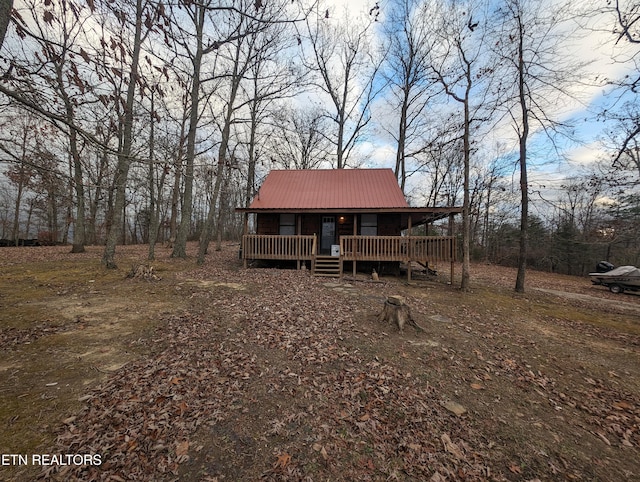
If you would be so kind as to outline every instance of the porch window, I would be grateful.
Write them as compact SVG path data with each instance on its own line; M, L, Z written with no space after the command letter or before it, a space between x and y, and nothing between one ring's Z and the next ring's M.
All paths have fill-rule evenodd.
M295 214L291 214L287 213L288 214L280 214L279 235L295 235L296 233L295 218Z
M377 214L361 214L361 236L377 236Z

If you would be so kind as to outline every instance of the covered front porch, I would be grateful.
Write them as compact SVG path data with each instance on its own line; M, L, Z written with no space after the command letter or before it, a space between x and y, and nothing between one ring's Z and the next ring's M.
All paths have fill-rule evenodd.
M242 239L241 256L246 269L250 260L281 260L296 261L299 269L303 263L310 262L312 272L317 275L332 275L342 277L344 273L344 262L350 262L355 277L358 262L399 262L407 265L407 277L411 279L412 263L417 263L427 268L436 263L449 263L451 280L453 280L456 257L456 238L452 236L378 236L344 235L338 237L338 242L329 255L319 252L318 237L314 235L277 235L245 234Z

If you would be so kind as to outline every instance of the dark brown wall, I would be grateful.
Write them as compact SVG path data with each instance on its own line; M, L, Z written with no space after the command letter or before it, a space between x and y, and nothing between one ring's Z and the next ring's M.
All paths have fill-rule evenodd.
M401 219L399 214L388 213L378 214L378 236L397 236L401 234Z
M400 215L389 213L378 214L378 229L377 231L379 236L396 236L401 234ZM279 235L279 214L269 213L258 213L257 218L257 234L268 235ZM322 215L316 214L303 214L297 216L302 216L301 229L301 234L306 235L316 234L320 236L321 221ZM340 215L335 215L338 235L353 235L353 215L343 215L344 223L339 221Z
M257 213L257 230L256 234L265 235L279 235L279 214L263 213Z
M315 234L320 236L321 216L316 214L312 214L308 215L302 215L301 235L311 235Z

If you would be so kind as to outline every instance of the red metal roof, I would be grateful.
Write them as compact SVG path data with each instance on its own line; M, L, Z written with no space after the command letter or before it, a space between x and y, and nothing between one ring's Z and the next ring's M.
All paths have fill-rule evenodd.
M247 211L269 209L343 209L407 208L408 205L391 169L331 169L329 170L272 170L267 176L258 193L249 207Z

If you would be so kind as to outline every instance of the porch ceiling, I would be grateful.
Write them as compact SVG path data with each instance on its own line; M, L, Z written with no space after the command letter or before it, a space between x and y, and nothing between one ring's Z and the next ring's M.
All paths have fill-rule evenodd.
M408 219L411 218L411 226L418 226L431 223L457 214L462 213L462 207L445 207L439 208L435 208L410 208L410 211L401 211L402 218L401 222L403 229L408 227Z

